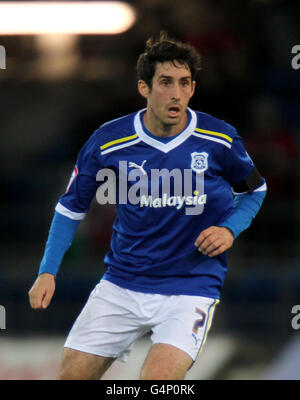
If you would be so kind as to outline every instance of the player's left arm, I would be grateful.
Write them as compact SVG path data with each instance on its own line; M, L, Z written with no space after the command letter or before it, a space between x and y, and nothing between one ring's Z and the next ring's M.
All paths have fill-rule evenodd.
M224 150L224 162L223 166L224 170L224 178L231 186L233 191L234 197L233 207L230 215L217 226L211 226L201 232L195 241L195 245L200 252L210 257L217 256L230 248L235 240L241 232L248 228L261 207L266 194L266 182L257 169L244 147L242 139L233 127L230 127L231 135L233 139L232 146Z
M233 244L234 240L238 237L240 233L249 227L253 219L257 214L261 206L266 195L266 182L255 167L247 178L247 179L237 185L233 185L234 201L233 209L229 217L217 226L212 226L202 231L195 241L195 245L199 251L208 256L213 257L218 255L229 249Z

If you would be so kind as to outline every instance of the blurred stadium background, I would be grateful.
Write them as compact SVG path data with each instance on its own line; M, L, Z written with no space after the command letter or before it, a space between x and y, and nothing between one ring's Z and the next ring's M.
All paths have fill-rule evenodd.
M145 107L136 89L135 62L148 37L164 28L171 35L194 44L203 55L203 67L198 79L198 87L190 107L212 114L233 124L243 137L247 148L268 183L268 196L252 227L239 237L229 255L230 265L221 303L217 307L213 324L206 347L186 379L299 379L300 332L292 328L292 306L300 303L300 227L299 223L300 187L299 151L300 135L300 71L292 68L292 47L300 43L299 8L296 2L269 0L244 1L182 0L138 0L129 2L137 11L137 20L128 31L115 35L80 35L55 37L28 35L0 35L0 44L6 48L6 69L0 70L0 170L1 204L0 303L6 310L6 330L0 330L0 379L54 379L64 340L75 318L85 302L90 291L104 272L103 257L108 248L114 214L114 207L101 207L93 203L89 214L81 224L72 247L66 255L58 276L56 293L51 305L46 311L30 310L27 293L36 277L57 198L65 190L79 149L95 129L104 122ZM147 337L136 344L127 365L117 361L106 375L105 379L135 379L149 345Z

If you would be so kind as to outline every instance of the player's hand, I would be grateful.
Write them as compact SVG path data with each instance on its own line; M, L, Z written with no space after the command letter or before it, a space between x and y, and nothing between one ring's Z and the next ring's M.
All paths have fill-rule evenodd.
M39 275L29 292L28 291L30 304L33 309L44 309L48 307L50 303L54 293L55 289L55 279L54 275L46 273L42 273L44 274Z
M234 240L234 236L232 232L228 228L212 226L200 232L202 233L196 238L195 245L197 247L199 252L201 252L205 255L212 257L216 256L222 253L228 249L233 245Z

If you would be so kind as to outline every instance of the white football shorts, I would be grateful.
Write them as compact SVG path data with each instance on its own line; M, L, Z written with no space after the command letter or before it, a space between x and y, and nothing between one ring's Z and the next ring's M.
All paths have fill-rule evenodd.
M64 347L106 357L119 358L125 362L130 352L132 344L139 338L152 330L151 340L153 344L158 343L164 343L172 345L188 353L194 361L202 349L211 325L215 306L219 300L200 296L176 295L166 295L143 293L122 288L106 280L101 280L91 293L84 307L75 322L66 340Z

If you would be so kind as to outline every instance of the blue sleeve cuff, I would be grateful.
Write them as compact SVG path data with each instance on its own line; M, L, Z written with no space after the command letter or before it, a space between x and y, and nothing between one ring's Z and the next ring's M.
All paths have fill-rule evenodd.
M75 233L80 222L80 220L73 220L61 214L56 211L55 213L50 227L48 239L46 245L44 254L41 262L38 274L47 273L53 274L55 278L58 271L63 258L67 250L68 250L72 243Z
M231 214L226 220L222 222L219 226L229 228L232 232L236 239L240 234L243 231L249 227L253 219L257 214L261 206L266 195L266 191L256 191L258 192L240 194L235 196L233 209Z

